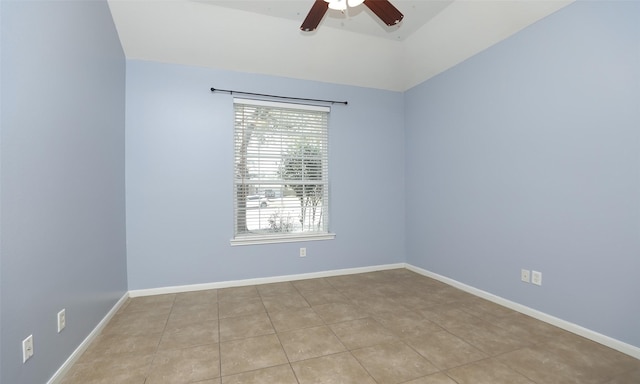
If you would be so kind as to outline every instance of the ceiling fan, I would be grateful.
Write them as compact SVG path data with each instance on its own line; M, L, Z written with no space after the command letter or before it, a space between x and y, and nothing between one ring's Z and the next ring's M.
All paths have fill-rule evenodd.
M348 7L354 7L363 3L387 25L392 26L400 22L404 16L400 11L387 0L316 0L300 28L303 31L307 32L314 31L318 26L329 8L339 10L344 12Z

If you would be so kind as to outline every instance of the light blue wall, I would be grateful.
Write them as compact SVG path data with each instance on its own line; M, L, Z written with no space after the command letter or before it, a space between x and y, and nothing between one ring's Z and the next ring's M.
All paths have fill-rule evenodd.
M2 264L1 277L2 366L0 382L8 384L30 384L46 382L127 290L126 279L124 167L125 60L106 1L2 1L2 40L1 193ZM30 334L34 336L34 356L24 365L21 358L21 341ZM66 307L67 327L60 335L56 331L56 312Z
M128 266L129 290L285 275L404 262L404 173L403 98L401 93L193 67L137 61L127 61L127 110L126 137ZM233 228L233 147L232 98L229 94L210 93L210 87L310 98L348 100L349 106L333 105L330 119L330 229L337 234L336 240L270 245L230 247ZM298 258L298 248L307 247L307 258Z
M640 291L640 129L640 2L577 2L406 93L406 198L407 262L580 325L636 346L640 346L640 301L637 296ZM543 272L543 286L520 283L519 276L521 267Z

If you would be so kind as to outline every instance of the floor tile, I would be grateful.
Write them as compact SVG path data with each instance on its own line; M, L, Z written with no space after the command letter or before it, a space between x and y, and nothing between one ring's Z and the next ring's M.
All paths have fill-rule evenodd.
M152 365L150 374L145 384L185 384L215 378L220 376L219 350L218 344L212 344L175 350L161 351L156 355Z
M292 384L299 384L290 365L287 364L278 366L261 369L254 371L228 376L222 378L222 384Z
M350 353L342 353L296 362L291 364L298 380L299 384L377 384L374 380Z
M218 301L230 300L251 299L260 298L258 291L256 286L243 286L239 287L222 288L217 291Z
M323 289L311 291L302 291L301 294L305 299L311 306L317 306L322 304L335 303L344 303L349 304L351 303L349 299L337 290L333 288L328 289Z
M600 381L578 370L558 356L552 353L542 345L536 345L507 353L496 358L497 359L519 373L537 383L564 384L594 384Z
M209 320L218 320L218 308L217 303L184 303L182 304L175 304L169 316L169 324L204 321Z
M452 379L444 373L435 373L437 374L430 375L403 383L404 384L458 384Z
M180 293L176 294L174 303L174 307L182 305L207 304L212 304L217 303L218 299L218 289L212 289L210 290L204 290L188 292Z
M604 384L623 384L640 383L640 366L639 368L626 372L617 375L610 380Z
M486 321L492 322L499 318L517 313L513 310L484 299L474 298L474 299L461 303L461 309L469 313Z
M563 360L580 370L584 370L593 377L604 378L608 378L612 377L617 373L632 370L640 367L640 361L622 353L577 335L567 334L567 337L552 340L547 344L551 352L561 356Z
M508 331L492 324L483 321L483 324L475 323L470 323L465 326L459 326L449 327L448 331L490 356L494 356L525 347L531 344L530 340L516 337Z
M325 326L309 328L280 333L279 338L290 362L298 361L332 354L345 351L347 350L343 345L329 328Z
M407 269L403 268L388 269L390 270L381 271L381 273L388 277L391 281L396 282L404 282L410 280L416 280L414 279L424 280L425 277L417 273Z
M462 310L458 304L454 303L451 303L421 310L418 311L421 315L433 322L446 329L454 327L464 327L470 324L482 324L487 322Z
M488 356L476 348L465 342L461 339L445 331L441 331L429 335L406 340L407 343L423 356L430 361L440 369L446 369L455 367L486 358Z
M397 282L386 282L388 283L383 283L376 287L375 292L381 297L391 300L395 303L399 303L399 299L405 298L414 293L414 290L407 286L402 285Z
M445 372L459 384L536 384L530 380L507 366L493 359L486 359L449 370Z
M377 293L375 285L369 284L360 284L345 288L341 288L337 290L343 295L351 302L357 300L362 300L374 298L382 298L384 297Z
M404 310L404 311L382 313L373 317L386 328L398 336L405 338L413 338L426 335L443 330L443 328L425 318L416 312Z
M162 337L162 332L156 334L138 335L116 334L99 335L93 344L86 350L83 356L88 359L119 354L140 355L151 355L155 353Z
M428 278L418 274L414 274L413 278L407 279L407 283L413 287L423 292L433 293L444 289L449 289L452 287L445 283L434 279Z
M211 320L202 322L184 324L180 324L172 327L168 325L161 339L159 347L160 350L177 349L215 343L219 341L218 320Z
M324 322L328 324L363 318L370 316L367 312L355 305L346 303L326 303L328 304L323 304L312 307L317 314L321 317Z
M434 373L438 371L436 367L415 351L404 343L400 342L377 345L375 346L352 351L352 353L361 364L369 373L375 379L378 384L391 384L400 383Z
M134 336L139 335L148 335L157 333L161 333L165 330L170 311L162 314L148 314L144 312L132 312L130 313L124 313L115 315L101 333L104 334L118 334Z
M255 314L266 311L261 298L257 297L258 298L235 299L221 300L218 304L219 317L222 318Z
M147 312L159 314L169 312L175 299L175 294L170 294L166 295L161 295L130 298L120 311L120 313L143 312Z
M522 340L528 340L532 344L537 344L547 342L565 336L568 332L544 322L523 314L518 313L514 313L509 315L495 318L492 323L508 331L512 336Z
M401 312L409 310L401 304L396 301L386 297L370 297L365 299L359 299L353 300L353 303L359 306L363 310L371 315L382 315L386 313L394 313Z
M268 335L232 341L224 342L220 343L221 356L222 376L226 376L288 363L285 353L276 335Z
M344 345L350 350L366 347L389 342L394 341L398 338L390 332L372 318L366 318L339 323L329 325L333 331Z
M292 294L284 294L276 296L267 296L262 299L264 306L269 313L275 312L279 312L298 309L310 307L304 297L298 293Z
M342 276L334 276L325 278L326 281L333 287L340 290L356 286L362 286L363 282L361 277L357 275L344 275Z
M80 361L74 365L63 379L61 384L111 384L116 383L139 384L144 384L153 360L154 355L140 355L122 354L120 355L94 358L89 361L80 359Z
M323 278L316 278L314 279L300 280L292 282L293 286L300 292L311 291L316 291L328 289L332 289L332 286Z
M259 294L262 298L269 297L284 295L298 294L298 291L291 282L278 282L280 283L275 283L259 285L256 286Z
M446 285L440 287L437 291L438 296L444 299L449 303L464 302L473 299L477 298L477 297L460 289L456 288Z
M299 329L313 327L320 325L324 323L312 308L302 308L293 310L270 313L269 315L274 326L277 332L282 332Z
M417 310L425 309L444 304L446 304L446 299L440 298L438 296L432 295L427 292L421 292L413 288L410 293L402 297L395 298L395 300L406 308L416 311Z
M220 319L219 330L221 341L226 341L251 337L270 334L274 334L275 330L268 315L265 312L253 315L240 316Z

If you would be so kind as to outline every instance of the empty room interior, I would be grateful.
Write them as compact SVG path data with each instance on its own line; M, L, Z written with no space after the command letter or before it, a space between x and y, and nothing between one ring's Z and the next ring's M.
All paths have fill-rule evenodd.
M423 0L310 1L124 0L0 0L0 384L99 383L155 384L308 383L440 384L525 383L640 384L640 1ZM299 140L301 127L283 134L286 118L319 130ZM318 24L306 32L307 15ZM292 176L298 163L303 176Z

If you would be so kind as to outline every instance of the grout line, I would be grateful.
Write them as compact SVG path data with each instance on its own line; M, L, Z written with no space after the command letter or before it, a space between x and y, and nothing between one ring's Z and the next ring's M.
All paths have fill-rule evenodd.
M221 328L220 324L221 320L220 315L220 309L219 302L220 304L219 290L216 289L216 297L217 319L218 341L218 355L219 377L219 381L222 382L222 374L223 376L222 367L222 347L221 349L222 342L220 328Z
M168 323L174 308L176 297L174 294L173 300L171 304L171 309L170 309L166 320L159 339L158 344L155 349L153 356L145 374L145 384L147 381L151 373L154 364L158 355L159 350L167 328Z

